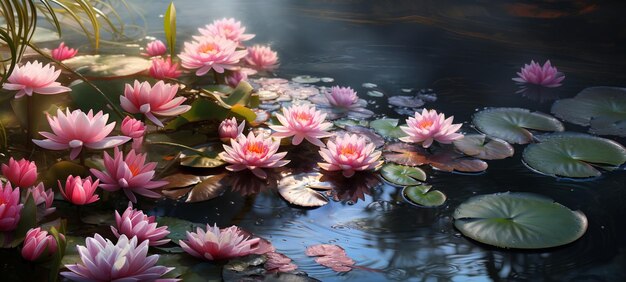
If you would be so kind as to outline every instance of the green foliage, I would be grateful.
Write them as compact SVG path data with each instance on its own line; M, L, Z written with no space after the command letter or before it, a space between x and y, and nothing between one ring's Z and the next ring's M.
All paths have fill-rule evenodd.
M164 30L166 39L170 52L171 58L175 57L176 30L176 11L175 6L173 0L169 5L166 11L164 18Z

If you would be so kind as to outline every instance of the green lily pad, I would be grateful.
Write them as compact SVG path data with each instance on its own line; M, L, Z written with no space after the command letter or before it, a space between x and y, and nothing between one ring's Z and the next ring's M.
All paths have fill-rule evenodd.
M88 78L114 78L130 76L140 73L149 69L151 65L151 61L141 57L121 55L81 55L64 61L62 62L77 72Z
M559 100L554 103L551 110L553 114L560 118L572 123L584 126L591 126L591 131L598 134L613 135L626 137L626 88L600 86L586 88L573 98Z
M526 144L531 142L533 138L533 134L528 129L544 131L563 131L564 128L560 121L549 115L537 112L530 112L529 110L520 108L493 108L481 111L475 114L473 118L474 125L482 132L489 136L505 140L510 143L521 144Z
M400 129L398 125L399 121L398 119L390 119L384 118L386 119L381 119L375 120L370 122L369 126L373 129L379 134L387 138L398 138L406 136L406 133Z
M431 190L432 186L428 185L420 185L416 186L408 186L403 189L403 196L411 202L420 206L427 207L435 207L440 206L445 202L447 198L445 194L438 190Z
M514 154L514 150L512 146L505 141L498 139L492 139L487 142L487 136L482 134L469 134L464 136L464 138L454 141L454 146L460 151L467 155L482 159L491 160L502 159L510 157Z
M454 212L455 226L466 236L483 243L499 247L525 249L535 249L555 247L573 242L584 234L588 225L586 216L581 211L574 211L548 198L539 195L527 193L512 193L508 192L494 194L475 196L461 204Z
M170 233L165 237L172 240L171 243L179 244L179 240L183 240L186 239L186 234L188 231L195 232L196 227L204 227L204 225L195 223L185 220L177 218L171 217L157 217L156 220L158 226L168 226L168 230Z
M426 173L420 168L401 165L393 164L387 164L382 167L381 171L381 175L388 181L394 184L401 186L419 185L421 182L426 180Z
M95 91L90 85L81 81L74 83L72 82L70 96L74 105L85 112L92 110L96 112L101 110L105 113L109 113L109 121L115 120L119 122L123 119L118 116L108 103L106 99ZM130 83L132 86L134 79L128 78L121 78L123 79L105 80L91 80L90 82L97 86L107 97L112 102L119 106L120 95L124 93L125 84Z
M606 170L610 170L626 162L626 148L620 144L611 140L584 134L552 134L540 139L541 143L531 144L525 149L523 155L523 160L530 168L544 174L555 176L580 178L589 177L593 177L601 175L598 167Z

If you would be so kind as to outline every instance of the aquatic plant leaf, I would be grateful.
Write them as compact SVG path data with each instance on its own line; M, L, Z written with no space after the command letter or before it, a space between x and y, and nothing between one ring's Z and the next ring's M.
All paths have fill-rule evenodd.
M213 168L221 166L227 163L219 157L219 153L223 150L221 144L213 143L194 147L203 153L202 154L193 151L187 150L181 152L180 159L180 165L189 167L202 168Z
M168 226L168 230L170 233L165 237L172 240L171 243L179 244L179 240L186 240L186 232L195 232L195 229L198 227L204 228L206 225L194 223L190 221L185 220L173 217L157 216L156 221L159 226Z
M467 155L481 159L490 160L502 159L513 156L514 152L514 148L510 144L503 140L497 139L491 139L487 142L487 136L482 134L468 134L462 138L453 142L455 147L460 151Z
M327 183L320 181L323 175L320 173L302 173L300 174L290 175L283 178L278 182L278 191L281 196L290 203L296 205L306 207L317 207L322 206L328 203L328 198L322 194L313 189L321 189L326 190L333 189Z
M209 200L215 198L219 196L225 191L228 186L228 182L226 178L225 180L226 173L210 176L194 186L189 193L186 202L190 203L204 201Z
M100 95L94 95L94 89L87 83L80 81L81 82L71 84L71 89L70 96L74 105L86 113L90 110L96 112L101 110L105 113L109 113L109 120L115 120L119 122L124 118L119 116L115 112L109 105L107 100ZM92 80L90 82L97 86L107 97L111 101L115 103L119 103L120 94L122 94L126 83L132 84L135 78L120 78L122 79L104 80Z
M151 65L151 61L141 57L121 55L82 55L63 61L64 64L86 77L94 79L101 78L99 79L105 78L110 79L122 77L131 76L147 70Z
M171 189L187 187L198 183L202 181L202 177L196 175L190 174L180 173L176 173L160 179L169 183L161 189Z
M221 281L221 266L205 261L197 259L185 253L177 253L173 254L160 254L158 262L161 265L175 268L168 272L160 278L177 278L184 279L184 281ZM197 276L204 276L201 278Z
M6 247L12 248L16 247L22 243L29 229L36 227L37 223L37 207L34 200L33 195L29 195L26 199L20 212L19 222L15 229L11 231L12 235L9 237L13 239L8 246L3 246Z
M422 182L419 181L426 181L426 173L420 168L402 165L392 164L385 164L381 170L381 174L385 179L393 184L401 186L418 185Z
M307 247L306 252L305 252L307 256L313 256L317 257L315 260L316 262L337 272L346 272L350 271L355 263L352 259L348 257L345 251L342 247L336 245L324 244L320 244Z
M567 121L578 125L587 126L591 125L591 131L598 134L626 137L626 97L626 88L600 86L598 87L590 87L583 90L573 98L557 100L552 107L551 112L556 116Z
M445 194L438 190L431 190L432 186L428 185L421 185L417 186L408 186L403 189L403 196L411 202L417 205L427 207L435 207L440 206L445 202L447 198Z
M253 87L249 83L245 81L241 81L234 90L230 93L228 97L222 100L227 104L233 106L237 104L243 105L247 105L253 91Z
M245 119L249 122L253 122L256 118L256 115L253 111L246 107L241 105L236 105L228 109L219 105L214 101L203 99L196 99L191 105L191 109L187 112L179 116L168 123L165 128L168 130L175 130L189 123L208 121L220 121L232 116L236 117L238 120Z
M422 106L426 103L425 102L419 98L414 96L392 96L388 98L388 104L395 106L402 107L417 108Z
M534 170L551 176L572 177L576 178L593 177L601 175L601 172L597 168L609 169L617 167L626 162L626 148L617 142L611 140L584 134L564 133L562 134L553 134L542 137L539 143L529 145L524 151L522 156L525 163Z
M491 137L502 139L510 143L519 144L526 144L532 141L533 135L528 129L544 131L563 131L564 128L560 121L549 115L537 112L530 112L529 110L520 108L491 108L479 112L474 115L473 120L474 125L482 132Z
M345 126L345 130L350 133L357 134L360 136L364 137L367 139L377 147L381 147L385 144L385 140L381 136L377 134L372 130L366 127L355 125L347 125L349 126Z
M399 142L386 145L383 151L384 158L388 161L403 165L416 166L427 164L436 169L450 172L454 171L465 172L482 172L488 168L488 164L482 160L467 156L456 152L453 147L447 146L437 149L431 153L420 147L413 145Z
M173 59L175 57L176 33L176 9L173 1L169 4L163 19L165 37L170 51L170 55Z
M494 246L506 248L531 249L549 248L567 244L576 240L584 234L587 228L587 217L581 212L572 210L541 195L526 193L516 193L506 192L472 197L460 205L453 214L455 227L465 235L477 241Z
M69 175L85 177L89 175L89 172L87 168L73 162L67 161L60 161L49 167L44 174L43 178L43 182L46 187L57 187L57 180L62 181L63 185Z
M294 82L308 84L316 83L320 81L321 79L317 77L315 77L308 75L301 75L299 76L293 77L292 80Z
M267 260L264 265L264 268L268 271L284 272L288 272L296 270L298 266L294 264L290 258L285 255L281 253L273 252L266 253Z
M375 120L370 122L369 126L373 129L379 134L387 138L398 138L406 136L406 133L400 129L398 125L399 121L398 119L389 119L381 119Z
M65 265L81 263L81 258L77 248L78 244L79 245L85 246L86 238L79 236L74 236L65 234L66 243L65 254L61 260L61 264Z

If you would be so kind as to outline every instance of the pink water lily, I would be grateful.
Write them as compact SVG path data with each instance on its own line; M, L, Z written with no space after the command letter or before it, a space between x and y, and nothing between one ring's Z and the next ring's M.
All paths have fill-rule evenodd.
M207 37L195 37L193 42L184 42L184 49L182 53L178 55L181 60L183 68L194 70L197 76L203 76L212 69L219 73L224 73L225 70L236 70L240 68L238 64L247 54L248 50L237 50L237 42L221 37Z
M199 227L195 232L187 232L187 240L180 240L179 244L185 252L195 257L212 261L219 260L224 260L238 257L245 256L254 252L258 248L259 238L250 238L244 235L240 234L240 229L236 226L232 226L221 230L217 225L211 227L208 223L205 230Z
M47 116L47 118L53 133L45 132L38 132L47 139L43 140L37 140L33 139L33 142L40 147L52 150L63 150L70 149L70 159L75 159L84 147L95 149L104 149L114 147L124 143L131 139L125 136L116 136L106 137L111 133L115 126L115 122L107 124L109 115L105 114L101 111L94 115L91 110L86 114L80 110L75 110L71 112L67 108L65 114L58 108L56 117Z
M278 66L278 57L276 52L272 51L270 47L268 46L255 45L248 48L248 54L245 59L245 62L252 68L258 71L271 71L275 70Z
M213 37L221 37L235 42L239 44L244 41L248 41L256 36L253 34L245 34L246 27L242 26L240 21L237 21L233 18L225 18L218 20L214 20L212 24L208 25L203 28L198 29L200 33L204 36Z
M155 198L159 198L161 195L151 190L167 185L167 181L152 181L157 163L153 162L145 163L146 159L146 154L137 154L132 150L124 157L123 153L115 147L113 159L107 152L104 152L104 164L105 168L102 172L96 169L90 169L91 173L97 177L100 181L100 187L105 190L110 191L116 191L121 189L125 194L133 203L137 202L135 194L136 193L146 197Z
M53 59L60 61L66 60L72 58L77 54L78 50L71 48L67 47L64 42L61 42L59 46L56 48L52 50L51 55Z
M331 106L336 107L345 108L349 108L357 103L358 99L357 93L352 88L348 87L333 86L329 92L323 92L328 101Z
M134 150L139 151L141 148L146 128L144 123L128 116L126 116L122 122L121 127L121 132L126 136L133 138L132 147Z
M245 121L243 121L237 126L237 120L233 117L230 119L226 119L221 122L218 128L219 137L221 141L226 143L233 139L237 138L241 134L242 134L245 127Z
M323 147L324 143L319 139L333 135L327 131L332 125L330 122L325 122L326 114L319 111L313 106L305 105L293 105L290 107L281 109L283 114L275 114L281 125L274 125L269 127L275 131L277 131L271 136L281 138L293 136L292 143L294 145L298 145L305 139L311 143L318 146Z
M234 88L236 88L241 81L247 81L248 77L248 72L242 69L242 70L231 71L225 78L228 85Z
M2 184L0 181L0 231L11 231L15 229L20 220L20 213L24 205L20 203L20 192L19 188L13 189L10 183Z
M421 143L424 148L430 147L434 141L444 144L449 144L456 140L463 138L463 134L456 133L463 124L452 124L453 120L452 116L446 119L444 114L440 114L435 110L431 110L423 109L421 114L417 112L415 113L415 117L409 117L406 121L408 126L400 126L401 130L405 132L408 136L400 138L401 141L412 143Z
M147 55L151 57L156 56L160 56L166 53L167 49L164 43L160 40L156 40L149 42L146 46L146 54L144 55Z
M35 61L33 62L28 62L22 66L16 66L11 74L3 85L3 89L8 90L18 90L14 98L20 98L25 95L32 96L33 93L48 95L57 94L71 91L71 89L62 85L58 82L56 82L62 70L55 70L54 66L48 64L44 67L42 63Z
M166 226L157 227L155 216L148 216L140 210L134 209L130 203L128 207L121 215L115 210L116 227L111 226L111 229L114 235L119 238L122 234L132 238L136 236L139 242L148 241L150 246L156 246L168 243L171 240L164 237L169 234L168 227Z
M179 70L179 63L173 63L170 57L165 58L167 59L159 58L153 58L152 61L151 67L149 68L149 72L150 76L156 79L171 79L178 78L181 74L181 70Z
M179 115L188 111L192 107L188 105L180 105L187 99L183 97L175 97L178 90L178 85L167 84L162 81L158 81L153 87L147 82L141 83L135 79L133 87L129 84L125 84L124 96L120 96L121 107L129 113L142 113L151 121L156 125L160 127L165 126L156 116L164 116L166 117Z
M13 186L18 187L27 188L33 186L36 180L37 176L37 167L35 163L24 159L17 161L10 157L8 164L2 164L1 169L2 173Z
M38 206L42 205L45 210L44 217L54 212L56 208L52 206L54 199L54 192L50 189L45 190L44 184L40 182L37 186L29 187L26 194L27 199L29 195L33 195L32 196L36 205Z
M79 176L75 176L69 175L66 180L64 187L58 179L58 186L61 193L64 198L73 204L78 205L84 205L92 203L99 200L99 196L95 193L97 188L99 184L99 180L92 181L91 177L84 178L84 179Z
M381 155L381 151L375 150L375 144L366 141L368 140L355 134L347 134L338 137L333 141L327 141L327 148L321 148L319 153L326 162L317 164L323 169L329 171L343 171L344 177L352 177L356 171L374 170L378 168L383 162L379 160Z
M537 63L533 60L530 64L526 64L522 67L520 72L517 73L518 77L512 78L512 80L522 84L532 84L539 85L547 87L552 88L560 86L565 77L562 73L558 72L557 68L552 66L550 61L548 60L544 63L543 67Z
M23 258L30 261L34 261L48 257L52 255L57 252L58 247L55 238L46 231L41 229L40 226L36 228L31 228L26 234L21 252ZM59 234L60 240L65 240L64 234Z
M261 133L256 137L251 131L247 137L242 134L235 139L231 139L231 146L223 145L225 152L220 153L220 158L231 164L225 168L231 171L239 171L247 169L251 170L257 177L264 179L268 176L262 168L273 168L283 166L290 162L287 160L281 160L287 153L285 152L277 153L280 142L271 138L265 138Z
M138 244L138 239L135 237L128 239L126 235L121 235L115 245L111 240L103 238L100 234L95 234L95 236L86 238L85 246L79 245L77 247L82 263L65 265L70 271L59 273L64 277L73 281L178 281L178 279L158 279L175 268L156 265L160 255L152 255L148 256L148 241L144 241Z

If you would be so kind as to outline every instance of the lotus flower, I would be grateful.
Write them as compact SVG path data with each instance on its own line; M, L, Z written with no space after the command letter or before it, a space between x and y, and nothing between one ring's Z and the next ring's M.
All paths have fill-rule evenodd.
M357 103L358 99L357 93L353 89L349 87L345 87L333 86L330 92L325 92L324 94L328 101L330 105L334 107L345 108L349 108Z
M14 230L19 222L20 218L20 214L23 204L20 204L20 192L19 188L12 189L10 182L3 185L0 181L0 231L10 231Z
M158 163L152 162L145 164L146 158L146 154L137 154L132 150L124 157L122 152L115 148L113 159L106 151L104 154L104 160L105 170L101 171L94 169L90 169L91 173L97 177L101 182L100 187L108 191L116 191L122 189L128 198L134 203L137 201L135 193L152 198L159 198L160 194L150 190L161 187L167 184L167 181L153 181L152 179L155 173L155 168Z
M414 118L410 116L406 121L408 126L400 126L401 130L405 132L408 136L400 138L401 141L412 143L422 143L422 147L427 148L431 146L434 141L444 144L449 144L456 140L463 138L463 134L456 133L463 124L452 124L453 120L453 117L445 118L444 114L439 114L434 110L423 109L422 113L420 115L417 111Z
M23 258L30 261L34 261L45 258L45 257L49 257L57 251L58 247L55 238L46 231L42 231L38 226L37 228L31 228L26 234L23 246L21 253ZM59 238L65 239L61 233Z
M28 62L22 66L16 66L15 68L7 80L9 82L3 83L3 89L8 90L18 90L14 98L20 98L25 95L32 96L33 93L48 95L57 94L70 91L71 89L63 86L55 80L59 77L61 70L55 70L55 68L49 64L44 67L42 63L35 61L33 62Z
M237 70L239 61L247 55L248 50L237 50L237 42L220 37L196 37L194 41L184 43L184 51L178 55L181 60L183 67L189 69L196 69L196 76L203 76L212 69L219 73L223 73L225 69L228 70Z
M40 182L37 186L29 188L26 194L26 199L30 195L32 195L35 203L37 206L42 205L45 209L45 214L43 215L48 215L54 212L56 208L52 206L54 199L54 193L51 189L45 190L44 184Z
M152 88L148 82L139 83L137 80L134 80L134 87L129 84L125 84L124 96L120 96L121 107L129 113L142 113L151 121L156 125L160 127L164 127L163 123L155 116L175 116L186 112L192 107L188 105L180 105L187 99L183 97L178 97L174 98L178 90L178 85L165 84L163 81L158 81Z
M116 244L108 239L104 239L101 235L95 233L95 237L87 237L85 246L78 245L77 248L83 264L64 265L72 272L60 272L62 276L73 281L179 281L176 279L157 279L175 268L155 265L160 255L153 255L147 256L148 250L148 241L144 241L138 245L138 239L135 237L129 240L125 235L121 235Z
M233 117L230 119L226 119L221 122L218 129L219 136L221 141L226 143L233 139L238 138L236 137L242 134L245 127L245 121L242 121L241 124L237 125L237 120Z
M128 116L122 121L121 128L122 134L129 137L133 138L132 148L137 151L140 150L143 142L143 138L146 128L144 123Z
M122 234L128 237L137 237L138 241L142 242L148 240L150 246L156 246L168 243L171 240L163 238L170 233L167 226L162 226L157 228L157 224L154 216L147 216L141 210L133 209L131 203L121 216L117 211L115 213L117 228L111 226L111 229L114 235L119 238Z
M278 67L278 57L276 52L272 51L270 47L268 46L255 45L248 48L248 54L245 59L246 63L251 67L256 70L261 71L272 71Z
M336 138L335 141L327 141L327 148L321 148L319 153L327 163L317 163L321 168L328 171L335 171L342 170L345 177L352 177L356 171L372 170L378 168L383 162L379 160L382 152L375 150L375 144L366 142L366 139L355 134L347 134Z
M75 176L69 175L67 179L64 188L59 180L58 181L59 190L64 198L73 204L78 205L84 205L92 203L99 200L99 196L95 193L99 183L99 180L92 181L90 176L84 179L79 176Z
M548 59L542 67L537 62L531 61L530 65L526 64L521 68L521 72L517 73L518 77L512 79L512 80L522 84L531 84L540 85L546 87L552 88L560 86L565 77L562 73L558 72L557 68L552 66L550 61Z
M148 52L144 55L147 55L151 57L156 56L160 56L166 53L167 49L165 45L162 41L158 40L153 40L155 41L149 42L146 46L146 52Z
M280 138L294 136L292 140L292 145L298 145L305 139L311 143L321 147L325 146L319 138L330 137L332 134L326 131L333 125L330 123L325 121L326 115L317 110L314 106L304 105L292 105L291 107L282 109L283 115L277 113L276 116L282 125L278 126L270 126L270 128L276 131L272 136Z
M9 160L8 164L2 164L1 169L2 173L13 186L25 188L33 186L36 180L37 176L37 168L35 163L24 159L17 161L15 161L12 156Z
M100 111L94 116L91 110L86 114L80 110L75 110L71 112L67 108L65 114L58 108L56 117L47 116L47 118L53 133L45 132L38 132L47 139L43 140L38 140L32 139L34 143L41 147L52 150L60 150L71 149L70 155L70 159L75 159L79 154L83 147L94 149L104 149L114 147L127 142L131 138L124 136L117 136L107 137L115 127L115 121L107 125L108 115Z
M72 58L77 54L78 50L71 48L67 47L64 43L65 42L61 42L59 46L55 49L52 50L51 54L52 58L58 61L61 61L66 60Z
M220 230L215 224L213 227L207 224L206 231L198 227L195 233L187 231L187 241L180 240L179 245L189 254L195 257L212 261L219 260L225 260L238 257L245 256L252 253L258 248L259 238L255 238L251 239L241 234L239 228L234 226Z
M255 136L251 131L247 137L242 134L235 139L231 139L231 146L223 145L225 152L220 153L220 158L231 164L225 168L231 171L239 171L247 169L251 170L257 177L264 179L268 176L262 168L272 168L286 165L290 161L286 160L280 160L287 154L286 152L276 153L281 143L277 140L275 141L270 138L264 138L262 134Z
M228 19L224 18L220 20L216 20L211 24L204 27L206 28L199 28L199 32L204 36L213 37L221 37L236 42L239 44L244 41L248 41L256 36L253 34L244 34L246 28L242 26L240 21L236 21L235 19L231 18Z
M165 59L159 58L153 58L152 61L151 67L149 68L149 72L150 76L156 79L168 79L168 78L172 79L177 78L181 75L181 71L178 69L179 65L178 63L173 63L170 57Z
M233 71L226 75L226 81L228 85L234 88L236 88L241 81L246 81L248 78L248 74L246 71L240 70L236 70L238 71Z

